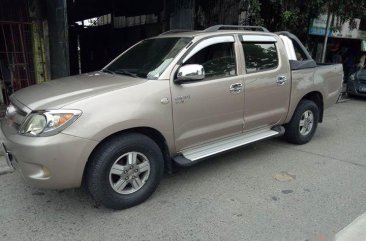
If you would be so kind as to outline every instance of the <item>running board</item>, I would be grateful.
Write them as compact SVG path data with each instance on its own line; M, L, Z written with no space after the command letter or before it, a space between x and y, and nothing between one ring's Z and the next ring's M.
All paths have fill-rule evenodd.
M271 129L266 129L244 134L242 134L227 138L211 142L207 144L187 149L181 152L181 154L173 158L173 161L180 166L190 166L203 159L210 156L232 149L249 144L254 142L272 137L276 137L284 134L284 127L278 126Z

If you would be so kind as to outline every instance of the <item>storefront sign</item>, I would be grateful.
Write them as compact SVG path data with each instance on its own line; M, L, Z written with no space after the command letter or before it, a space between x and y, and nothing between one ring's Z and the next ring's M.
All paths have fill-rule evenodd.
M350 26L350 21L345 22L340 28L339 30L329 30L327 34L331 37L345 38L358 39L366 39L366 31L359 30L361 20L359 19L355 19L355 28L351 29ZM315 35L324 36L325 34L326 29L327 15L323 14L316 19L312 20L309 30L309 34L311 35Z

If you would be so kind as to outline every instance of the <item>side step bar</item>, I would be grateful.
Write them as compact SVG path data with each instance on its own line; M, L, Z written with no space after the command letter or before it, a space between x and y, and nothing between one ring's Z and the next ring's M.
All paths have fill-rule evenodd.
M261 140L269 138L283 135L285 131L284 127L280 126L276 126L275 128L269 129L260 130L249 133L242 134L227 138L211 142L207 144L187 149L181 152L181 155L173 157L173 161L180 166L190 166L196 163L205 158L222 152L242 146Z

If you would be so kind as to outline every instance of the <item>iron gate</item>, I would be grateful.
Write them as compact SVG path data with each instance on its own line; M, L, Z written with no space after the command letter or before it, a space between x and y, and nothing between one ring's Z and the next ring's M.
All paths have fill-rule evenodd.
M9 97L13 92L25 87L27 87L35 83L34 67L32 53L32 23L26 22L20 22L0 21L0 76L3 99L6 104L9 102Z

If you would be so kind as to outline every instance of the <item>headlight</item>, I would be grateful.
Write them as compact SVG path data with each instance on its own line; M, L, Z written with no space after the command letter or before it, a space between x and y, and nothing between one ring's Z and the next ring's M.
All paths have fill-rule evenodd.
M60 132L73 123L81 114L81 110L53 110L49 111L41 111L33 112L29 114L21 126L19 132L20 134L30 136L49 136L54 135Z

